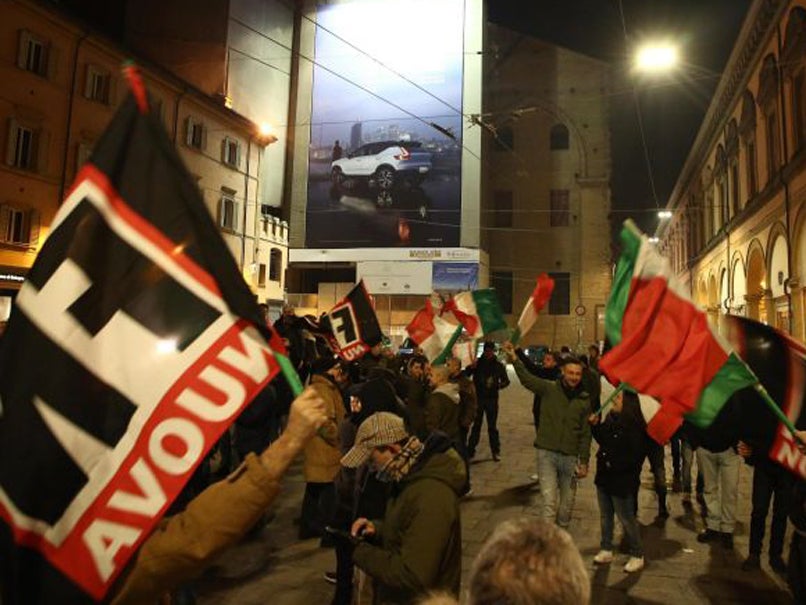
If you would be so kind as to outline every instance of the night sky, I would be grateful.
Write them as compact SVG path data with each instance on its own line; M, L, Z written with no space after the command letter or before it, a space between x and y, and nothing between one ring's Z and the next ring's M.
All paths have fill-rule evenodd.
M623 0L627 38L622 25L618 0L555 0L527 3L520 0L490 0L488 7L490 20L510 28L609 62L616 73L625 75L625 85L616 85L611 97L611 126L613 138L612 196L615 219L633 216L645 230L652 231L656 227L655 207L642 146L634 97L628 83L635 83L659 204L665 205L697 133L750 4L750 0ZM683 65L678 74L641 80L627 79L631 53L629 49L644 40L669 37L679 44Z

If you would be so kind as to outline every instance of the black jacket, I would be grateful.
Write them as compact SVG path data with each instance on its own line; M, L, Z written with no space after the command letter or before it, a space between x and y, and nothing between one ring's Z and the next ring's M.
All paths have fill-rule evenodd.
M477 396L479 400L488 399L497 399L499 390L507 387L510 382L503 364L494 357L488 359L483 356L478 358L475 366L471 366L472 373Z
M600 444L596 457L597 464L595 484L613 496L624 497L634 494L639 486L641 468L644 456L644 447L642 430L636 423L632 422L622 414L611 412L604 420L592 427L593 438Z

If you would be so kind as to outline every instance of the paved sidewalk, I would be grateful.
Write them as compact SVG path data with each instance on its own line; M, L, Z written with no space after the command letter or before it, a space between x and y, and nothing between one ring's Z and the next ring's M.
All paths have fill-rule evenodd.
M644 472L639 500L639 514L648 566L638 574L626 575L621 568L626 556L621 554L611 566L590 570L594 604L625 604L702 603L772 605L792 603L784 582L766 566L766 557L762 557L763 570L751 573L741 572L740 564L747 552L752 471L747 467L742 468L734 552L696 542L696 531L703 527L693 511L683 510L679 495L669 494L671 517L666 521L656 519L657 504L647 463ZM286 481L285 489L275 509L276 517L259 536L231 549L198 584L201 605L300 605L304 604L329 605L334 588L323 580L323 572L336 569L334 551L318 548L318 540L297 541L293 519L298 516L304 487L300 464L296 464ZM538 515L539 488L528 479L535 469L531 415L531 394L524 390L513 375L512 386L503 392L499 422L502 439L502 462L495 463L490 458L485 435L471 469L474 493L462 503L463 546L463 580L467 579L473 558L496 523L521 515ZM592 474L580 483L570 530L585 560L591 562L599 543L599 514Z

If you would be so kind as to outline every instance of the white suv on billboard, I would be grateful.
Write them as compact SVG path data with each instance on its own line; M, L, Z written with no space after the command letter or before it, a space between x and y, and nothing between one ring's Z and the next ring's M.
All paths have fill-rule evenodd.
M432 165L430 152L421 150L421 142L399 141L380 141L366 144L356 149L346 157L333 161L331 165L331 174L334 183L341 184L346 178L367 177L374 181L377 187L383 190L390 190L403 179L417 185L430 172Z

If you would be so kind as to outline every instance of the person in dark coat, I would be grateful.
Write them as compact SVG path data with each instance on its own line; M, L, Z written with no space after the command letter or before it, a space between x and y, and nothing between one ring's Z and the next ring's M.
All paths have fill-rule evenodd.
M760 559L768 511L774 497L772 521L770 525L769 560L770 567L778 574L786 574L787 567L782 556L789 509L792 498L792 491L796 477L787 469L768 458L761 444L739 441L737 452L744 459L746 464L753 466L752 508L750 530L749 555L742 565L742 570L747 571L760 569Z
M383 516L389 494L390 485L379 481L365 465L355 469L342 466L336 478L336 511L333 521L334 526L344 531L348 530L357 517L378 518ZM341 454L346 454L354 445L358 428L366 419L378 412L390 412L406 420L406 410L400 403L392 386L384 377L378 377L352 386L349 390L350 402L348 417L342 421L339 432ZM327 573L326 580L337 583L332 605L348 605L352 603L353 579L353 545L343 540L337 540L335 544L337 568L335 574Z
M505 367L495 356L495 343L485 341L482 354L468 370L472 374L477 395L478 409L471 431L468 446L468 457L473 458L480 439L481 428L486 415L487 421L488 435L493 461L500 461L500 439L497 425L499 391L508 386L510 382Z
M644 449L642 429L640 418L641 413L636 395L622 392L617 396L610 412L603 421L598 413L591 414L589 421L592 426L592 433L599 446L596 458L597 466L595 478L601 517L601 550L594 558L595 564L607 564L613 561L613 515L618 516L628 543L630 557L624 567L624 572L634 572L643 568L644 562L640 531L635 512L635 494L639 486Z
M396 391L406 404L411 433L424 440L427 434L425 419L425 407L428 390L425 371L427 359L417 356L413 356L409 359L405 371L396 379Z

